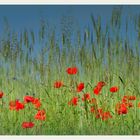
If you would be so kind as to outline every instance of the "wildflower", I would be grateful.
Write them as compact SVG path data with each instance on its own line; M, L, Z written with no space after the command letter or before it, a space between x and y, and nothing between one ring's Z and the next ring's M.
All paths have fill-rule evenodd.
M104 112L102 115L102 120L104 121L110 119L108 118L112 118L112 116L109 111L108 112Z
M84 83L79 83L77 87L77 92L81 92L84 88Z
M123 114L127 114L128 112L128 111L127 107L125 103L119 103L116 105L116 109L115 109L117 114L119 115Z
M23 122L22 124L22 128L30 128L34 127L34 123L32 122Z
M106 85L105 82L101 81L99 83L98 81L97 87L102 87Z
M133 107L133 103L129 102L124 104L127 105L125 106L130 108Z
M112 92L113 93L118 91L120 89L116 86L114 86L110 88L110 92Z
M38 120L46 120L46 112L43 110L39 110L35 116L35 119Z
M90 95L91 94L87 93L83 95L82 99L83 101L88 100L90 99Z
M105 86L106 85L105 82L101 81L97 83L97 84L93 90L94 94L98 95L102 89L104 85Z
M130 100L135 100L136 99L135 96L124 96L122 100L122 104L123 102L126 106L127 107L131 108L132 106L133 108L133 104L130 102L128 101Z
M103 87L97 86L93 89L94 94L98 95L100 92L102 88Z
M39 99L37 98L35 98L32 103L35 107L35 108L39 108L41 105L41 103Z
M63 82L61 81L56 81L54 84L54 88L59 88L63 86Z
M130 96L129 95L128 100L136 100L136 96Z
M77 67L71 67L67 68L66 72L70 75L72 75L77 74L78 70Z
M4 94L1 90L0 93L0 98L2 98Z
M24 103L34 102L32 101L34 101L34 97L30 96L25 96L24 99Z
M77 105L78 101L78 97L73 97L70 102L67 103L70 105L78 106Z
M24 109L24 104L20 103L17 99L16 101L10 101L9 106L10 111L11 110L15 110L18 111Z
M10 101L9 106L10 110L16 110L16 101Z
M124 103L128 102L128 97L130 96L124 96L122 100L123 104Z
M136 100L136 96L124 96L122 100L123 104L124 103L129 107L133 107L133 104L128 101L131 100Z

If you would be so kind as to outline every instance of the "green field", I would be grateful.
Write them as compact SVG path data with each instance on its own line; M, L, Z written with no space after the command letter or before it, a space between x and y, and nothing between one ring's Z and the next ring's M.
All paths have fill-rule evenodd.
M7 21L4 22L4 32L0 34L0 89L4 94L2 98L0 98L0 135L140 135L140 108L138 107L140 100L140 66L140 49L139 45L140 41L140 15L126 17L124 25L125 29L125 36L121 35L122 22L121 9L114 9L112 12L112 16L105 26L105 28L102 28L101 17L95 18L92 14L90 21L92 25L92 31L85 27L84 32L76 31L75 39L72 42L68 33L70 26L65 26L64 31L62 31L60 40L56 39L56 35L55 28L51 28L46 22L45 19L40 21L40 26L37 34L32 30L25 29L19 33L11 30ZM129 100L129 103L131 103L132 107L126 106L127 113L118 114L115 110L117 102L122 103L123 96L136 96L136 100ZM39 99L41 103L41 107L35 108L34 103L24 103L24 98L27 95ZM17 100L24 104L24 108L17 111L16 109L10 110L10 101L14 101ZM98 113L98 109L102 109L105 112L110 112L111 117L103 120L102 115L98 118L96 116ZM35 116L38 110L45 110L46 119L42 120L36 120ZM105 84L97 96L93 91L99 81L104 81ZM68 74L66 70L70 67L76 67L78 70L76 74L72 75ZM22 122L33 122L34 126L31 128L22 128ZM84 88L81 92L77 92L77 86L80 82L84 82ZM53 87L56 81L63 81L62 87L58 88ZM134 32L136 32L136 38L133 38L133 32L129 33L129 28L133 25L134 27ZM86 92L90 94L90 98L85 101L81 100ZM118 86L118 91L113 93L109 89L114 86ZM73 97L77 97L77 104L74 105L70 102ZM92 98L96 98L96 103L91 103ZM94 107L95 112L91 112L91 107Z

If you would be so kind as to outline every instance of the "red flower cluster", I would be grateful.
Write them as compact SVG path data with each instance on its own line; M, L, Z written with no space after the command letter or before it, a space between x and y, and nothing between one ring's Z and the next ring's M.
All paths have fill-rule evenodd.
M23 103L18 100L13 100L9 102L9 109L11 110L20 111L18 110L23 110L25 108L25 104L32 103L35 107L36 109L40 108L41 104L40 100L37 98L30 96L26 96L24 97L24 101ZM46 120L46 114L45 110L39 110L35 116L33 117L37 120ZM21 128L30 128L34 127L35 124L32 122L23 122L21 126L23 127ZM1 90L0 92L0 97L1 99L4 94Z
M22 124L22 128L30 128L34 127L34 123L32 122L23 122Z
M109 111L105 111L101 108L99 108L97 102L96 98L91 98L91 97L90 93L87 92L82 95L82 98L80 94L78 95L79 97L74 96L68 103L68 105L77 106L78 104L79 99L80 97L82 101L86 101L87 105L89 105L88 108L87 108L88 110L90 105L90 110L95 116L96 119L100 119L103 121L105 121L113 117ZM24 109L25 105L26 104L31 103L37 109L37 113L35 114L34 119L37 120L45 121L46 119L46 114L45 110L41 110L40 108L41 106L41 102L39 98L37 98L30 96L25 96L24 99L24 103L22 103L18 100L14 101L10 101L9 106L10 110L14 110L18 111ZM133 107L132 101L136 100L136 96L124 96L121 102L117 103L115 107L115 111L118 115L127 114L130 107ZM97 84L93 90L93 91L95 95L99 95L102 89L106 84L105 82L101 81L97 83ZM66 71L69 75L73 75L77 74L78 70L77 67L68 67ZM34 127L35 124L32 122L23 122L22 124L22 128L30 128ZM81 92L85 88L85 84L81 82L77 85L76 90L77 92ZM53 88L60 88L64 85L62 81L56 81L53 86L55 87ZM119 91L119 87L117 86L113 86L108 90L113 93ZM0 98L2 98L4 94L1 90L0 93ZM138 105L139 109L140 107L140 102ZM66 85L65 87L67 87Z
M103 110L101 108L96 110L94 107L93 108L92 106L90 111L95 114L95 116L98 120L100 118L104 121L108 120L108 119L112 118L112 116L109 111L105 112L103 112Z
M85 93L82 98L83 101L90 100L90 93Z
M84 83L79 83L77 86L77 92L81 92L84 88Z
M136 96L124 96L122 100L123 104L124 102L126 106L129 107L133 107L133 105L130 101L136 100Z
M101 81L97 83L98 88L99 87L102 87L106 85L105 82Z
M62 81L56 81L54 84L54 88L59 88L63 86L64 85Z
M128 100L136 100L136 96L128 96Z
M93 90L94 94L98 95L100 92L102 88L103 87L100 87L96 86Z
M10 101L9 106L10 111L11 110L15 110L18 111L24 109L24 104L20 102L18 101L20 100L15 100L17 101Z
M45 110L39 110L35 116L35 119L38 120L46 120L46 114Z
M32 101L34 101L34 97L30 96L25 96L24 99L24 103L34 102Z
M31 96L25 96L24 99L24 103L32 103L33 104L35 108L40 108L41 104L40 100L37 98L35 98Z
M116 106L115 110L118 115L127 114L128 112L128 111L127 107L125 103L117 103Z
M40 100L38 98L34 98L33 102L31 103L35 106L34 107L38 109L39 107L40 109L41 104Z
M77 106L78 102L78 97L74 97L68 102L68 106L69 105Z
M118 91L120 89L116 86L114 86L110 88L110 92L112 92L113 93Z
M97 95L99 94L103 87L104 85L105 87L105 82L102 81L98 82L98 83L93 90L94 94Z
M133 103L129 101L131 101L136 100L136 96L124 96L122 99L122 103L117 103L116 106L115 110L118 115L125 114L129 113L128 112L128 108L129 108L133 107Z
M108 110L106 113L105 111L102 115L102 120L104 121L110 119L108 118L112 118L112 116Z
M69 75L73 75L77 74L78 70L77 67L70 67L66 69L66 71Z

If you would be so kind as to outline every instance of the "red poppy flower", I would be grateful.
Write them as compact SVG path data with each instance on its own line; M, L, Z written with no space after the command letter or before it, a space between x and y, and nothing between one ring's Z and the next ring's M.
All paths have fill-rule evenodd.
M123 103L128 103L130 99L131 100L136 100L136 96L124 96L122 100Z
M82 99L83 101L90 100L90 95L91 94L87 93L83 95Z
M61 81L56 81L54 84L54 88L59 88L63 86L63 82Z
M93 89L94 94L98 95L100 92L102 88L103 87L97 86Z
M2 98L4 94L1 90L0 93L0 98Z
M41 105L41 103L39 99L37 98L35 98L32 103L35 107L35 108L39 108Z
M9 106L10 110L16 110L16 101L10 101Z
M119 103L116 105L116 109L115 109L117 114L119 115L123 114L127 114L128 112L128 111L127 107L125 103Z
M20 103L17 99L16 101L10 101L9 106L10 110L14 110L18 111L24 109L24 104Z
M129 95L128 100L136 100L136 96L130 96Z
M24 104L23 104L19 102L16 103L17 109L17 110L21 110L24 109Z
M133 103L129 102L130 103L125 103L126 107L130 107L129 108L133 107Z
M110 92L112 92L113 93L118 91L120 89L116 86L114 86L110 88Z
M100 87L102 87L106 85L105 82L101 81L99 82L98 82L97 86Z
M77 73L78 71L77 67L71 67L67 68L66 72L71 75L73 75Z
M34 102L32 101L34 101L34 97L30 96L25 96L24 99L24 103Z
M23 122L22 124L22 128L30 128L34 127L34 123L32 122Z
M35 116L35 119L38 120L46 120L46 112L43 110L39 110Z
M133 103L130 102L128 106L131 107L133 107Z
M110 119L108 118L112 118L112 116L109 111L108 112L104 112L102 115L102 120L104 121Z
M122 100L123 104L124 103L128 102L128 96L124 96Z
M131 108L132 106L133 108L133 105L130 101L129 103L130 98L131 100L135 100L136 99L134 95L134 97L132 96L124 96L122 100L122 104L123 102L126 106L127 107Z
M77 92L81 92L84 88L84 83L79 83L77 87Z
M70 105L78 106L77 105L78 101L78 97L73 97L70 102L67 103Z

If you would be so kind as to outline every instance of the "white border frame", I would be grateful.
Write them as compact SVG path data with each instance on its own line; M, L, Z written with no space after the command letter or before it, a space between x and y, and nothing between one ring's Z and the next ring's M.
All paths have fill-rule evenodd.
M98 5L135 5L140 4L140 1L138 0L0 0L0 5L10 5L8 4L13 5L21 4L30 5L39 5L43 4L48 5L68 5L66 4L70 5L68 4L77 5L85 5L89 4Z
M11 0L0 0L0 5L138 5L136 4L140 5L140 1L138 0L133 0L133 2L130 0L96 0ZM72 136L49 136L45 135L47 136L0 136L1 139L15 140L19 140L37 139L35 140L44 139L42 140L51 139L58 139L62 140L69 139L74 139L78 140L81 139L86 140L84 139L93 140L102 140L100 139L113 140L111 139L116 140L116 139L123 140L125 139L130 140L134 139L136 140L140 140L140 136L106 136Z

